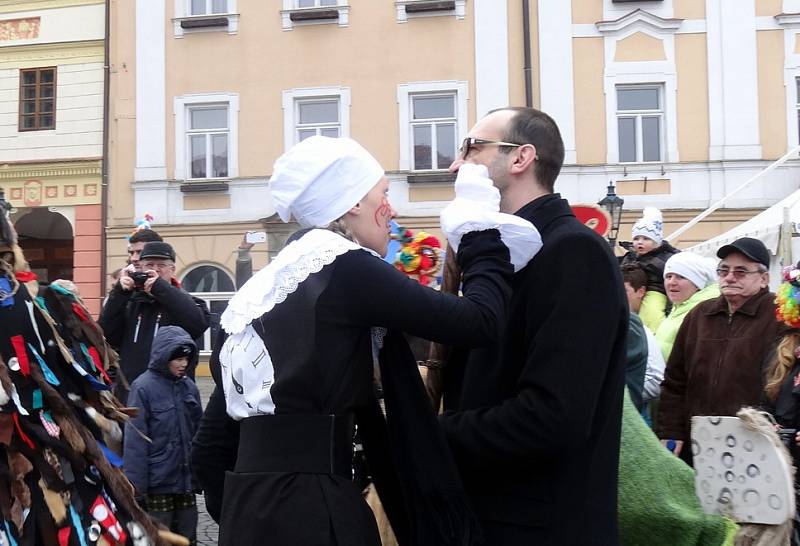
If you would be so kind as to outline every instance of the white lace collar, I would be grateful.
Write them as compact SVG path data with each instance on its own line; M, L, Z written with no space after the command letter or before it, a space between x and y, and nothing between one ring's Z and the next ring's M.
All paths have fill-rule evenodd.
M298 286L310 276L330 264L339 256L351 250L366 250L377 256L375 252L365 248L327 229L314 229L288 245L265 267L258 272L234 295L220 319L221 326L228 334L237 334L243 331L250 322L268 312L297 290Z

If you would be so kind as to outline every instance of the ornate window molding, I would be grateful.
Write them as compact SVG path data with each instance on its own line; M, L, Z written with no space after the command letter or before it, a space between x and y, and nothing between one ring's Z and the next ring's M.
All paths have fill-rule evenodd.
M466 0L451 0L447 1L433 0L395 0L396 14L397 23L406 23L408 19L437 16L454 16L460 20L464 19L466 14Z
M175 15L173 19L173 33L175 38L182 38L186 34L202 32L226 32L230 34L237 34L238 30L239 14L237 10L236 0L227 0L227 8L224 13L208 13L193 15L191 9L191 0L175 0Z
M299 0L283 0L283 9L281 10L282 30L292 30L296 26L301 26L327 24L336 24L340 27L347 27L349 24L349 9L348 0L336 0L336 4L331 6L321 5L317 1L315 6L311 7L299 7Z

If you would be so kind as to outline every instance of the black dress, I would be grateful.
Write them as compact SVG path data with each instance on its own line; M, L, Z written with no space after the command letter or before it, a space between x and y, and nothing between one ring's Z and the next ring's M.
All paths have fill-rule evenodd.
M762 400L762 408L773 414L780 428L800 430L800 363L796 360L792 369L781 384L776 401L767 400L766 395ZM799 485L800 475L796 471L794 484L797 508L794 517L794 527L791 538L791 546L800 546L800 516L798 512L800 508L800 489ZM787 434L781 437L791 455L796 469L800 463L800 449L795 440L795 434Z
M248 403L251 415L241 420L241 436L236 470L226 475L219 544L223 546L255 544L286 545L380 545L380 541L372 513L348 473L352 429L376 402L373 387L373 326L394 329L436 341L472 347L488 344L498 338L510 291L509 284L513 271L507 250L495 230L465 235L459 248L458 261L464 272L463 299L423 287L364 250L351 250L306 279L284 301L251 323L269 353L274 375L267 383L273 408ZM321 468L315 453L331 447L330 468ZM241 395L233 365L221 368L224 382L226 374ZM412 410L434 414L420 397ZM343 455L335 452L346 446Z

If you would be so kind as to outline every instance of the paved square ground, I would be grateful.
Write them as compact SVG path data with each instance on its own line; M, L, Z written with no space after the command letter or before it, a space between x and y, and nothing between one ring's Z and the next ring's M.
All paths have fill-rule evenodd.
M197 533L197 542L198 546L217 546L218 540L218 526L206 512L203 494L197 496L199 519ZM204 408L214 387L213 380L209 377L197 377L196 383L200 392L203 405Z

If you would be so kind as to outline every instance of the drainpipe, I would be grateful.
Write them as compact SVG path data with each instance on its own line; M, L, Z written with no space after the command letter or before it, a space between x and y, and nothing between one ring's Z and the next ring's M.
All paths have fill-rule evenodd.
M523 0L522 5L523 38L524 68L525 95L526 105L529 108L533 106L532 83L531 51L530 30L529 7L529 0Z
M104 62L103 123L102 165L101 170L101 255L100 270L101 302L105 291L107 272L107 221L109 165L109 141L110 69L110 16L111 0L105 0Z

